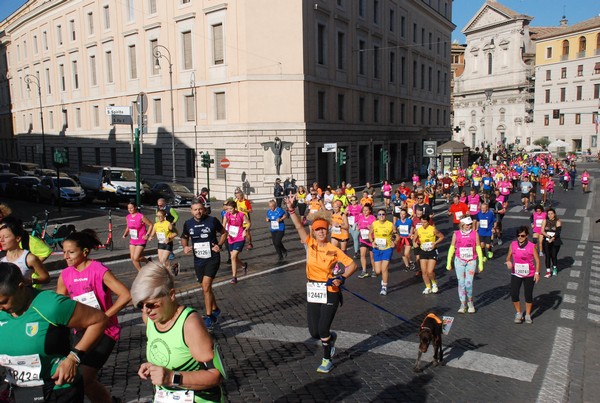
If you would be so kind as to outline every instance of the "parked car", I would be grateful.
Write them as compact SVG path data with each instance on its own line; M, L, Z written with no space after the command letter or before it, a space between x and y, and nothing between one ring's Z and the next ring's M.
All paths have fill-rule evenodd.
M128 201L136 198L136 175L134 170L130 168L101 166L97 165L87 165L82 167L79 176L79 182L87 194L90 199L94 197L112 202L113 201Z
M52 176L56 176L56 171L52 169L42 168L37 168L39 169L35 169L34 174L39 177Z
M17 174L13 173L1 173L0 176L0 195L5 195L6 193L6 187L11 178L18 176Z
M52 204L56 204L59 196L59 186L60 188L60 197L61 203L82 203L84 200L86 195L84 190L72 178L65 176L60 176L60 180L55 176L53 177L47 176L42 178L40 183L37 187L36 198L37 203L44 201L50 202Z
M16 176L11 178L6 186L6 196L12 198L26 200L31 201L35 200L37 188L41 181L39 177L33 176Z
M34 163L24 162L9 162L10 172L22 176L35 176L35 170L40 168L38 164Z
M151 191L150 202L155 203L160 198L164 198L169 205L176 206L190 206L195 196L192 191L185 186L181 184L169 182L158 182L153 186Z

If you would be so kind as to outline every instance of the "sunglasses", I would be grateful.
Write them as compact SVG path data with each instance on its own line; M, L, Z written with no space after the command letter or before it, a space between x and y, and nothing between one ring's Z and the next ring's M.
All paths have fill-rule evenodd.
M381 216L386 216L386 214L384 213L379 213L376 215Z
M525 238L528 236L525 234L520 234L516 236L519 238Z
M160 307L160 302L140 302L137 304L137 308L141 310L145 308L149 310L152 310L158 307Z

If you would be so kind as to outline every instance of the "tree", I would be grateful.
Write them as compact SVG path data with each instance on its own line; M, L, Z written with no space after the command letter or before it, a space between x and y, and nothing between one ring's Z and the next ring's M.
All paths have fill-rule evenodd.
M534 145L540 146L544 149L547 149L547 147L550 143L549 139L545 137L541 137L543 138L538 139L533 142Z

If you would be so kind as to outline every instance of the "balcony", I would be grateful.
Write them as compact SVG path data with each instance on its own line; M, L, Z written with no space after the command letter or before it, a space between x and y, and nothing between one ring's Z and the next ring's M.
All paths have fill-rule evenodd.
M597 56L600 55L600 48L597 48L595 51L595 55Z
M565 61L569 60L569 55L567 54L563 55L561 55L560 58L561 61Z
M586 55L586 51L585 50L578 52L576 55L577 58L584 58Z

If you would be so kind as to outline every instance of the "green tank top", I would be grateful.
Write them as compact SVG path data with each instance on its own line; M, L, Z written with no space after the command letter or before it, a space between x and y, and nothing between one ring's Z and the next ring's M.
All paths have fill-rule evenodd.
M146 351L147 358L150 363L176 371L196 371L205 369L204 365L195 360L185 342L183 335L183 330L185 322L188 316L196 311L190 307L185 307L182 311L174 324L169 330L162 332L156 329L154 322L150 320L147 321L147 339L148 339ZM207 390L194 390L194 402L221 402L223 398L221 388L218 386ZM158 386L158 388L166 390L183 390L179 388L171 388ZM219 360L214 360L216 368L220 370L217 364ZM215 358L217 358L216 351Z

